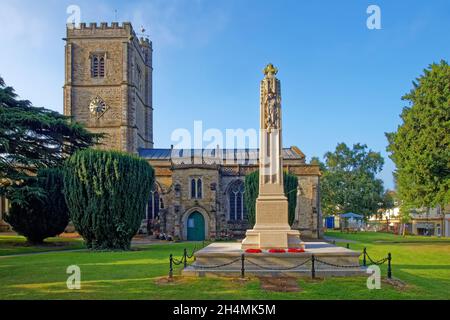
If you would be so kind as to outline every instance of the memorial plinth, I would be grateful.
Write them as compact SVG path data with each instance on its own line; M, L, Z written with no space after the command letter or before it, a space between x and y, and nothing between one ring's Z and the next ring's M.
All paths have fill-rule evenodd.
M271 253L265 250L261 253L245 253L239 242L233 243L217 242L211 244L195 253L196 259L194 263L183 270L183 275L190 276L240 276L242 269L242 254L244 254L244 261L245 275L250 275L259 276L266 275L311 277L311 258L313 254L316 260L315 265L315 275L318 277L341 276L365 276L366 268L359 265L359 257L362 253L345 248L337 246L324 242L305 242L305 252L299 253ZM334 265L347 266L343 268L335 267L317 262L322 261Z

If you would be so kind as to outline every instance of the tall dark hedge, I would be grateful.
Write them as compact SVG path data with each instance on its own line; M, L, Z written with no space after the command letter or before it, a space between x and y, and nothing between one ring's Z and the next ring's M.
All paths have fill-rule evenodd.
M253 226L256 221L256 200L259 194L259 170L258 170L249 174L245 177L245 195L244 200L250 225ZM295 217L295 212L297 201L297 195L298 179L295 175L284 172L284 192L288 200L288 221L289 225L293 224Z
M120 152L95 150L88 149L76 153L66 161L66 166L64 184L66 200L69 210L71 219L76 229L85 240L87 247L93 249L110 249L129 250L132 236L136 234L145 215L146 204L149 198L154 180L154 170L146 161L135 156Z
M24 201L19 203L13 201L10 211L5 220L12 226L13 230L27 238L28 242L33 243L42 243L45 238L55 236L63 232L68 223L68 210L65 201L63 191L63 173L62 169L51 168L53 169L40 169L33 183L33 187L40 187L44 192L43 196L38 196L33 192L27 192L28 186L23 187Z
M295 175L284 172L284 192L286 196L288 199L288 221L289 225L292 225L294 221L295 217L295 213L297 202L298 177Z

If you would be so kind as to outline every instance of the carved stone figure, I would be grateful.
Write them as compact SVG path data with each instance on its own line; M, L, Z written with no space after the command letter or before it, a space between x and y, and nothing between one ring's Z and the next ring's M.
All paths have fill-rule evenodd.
M266 113L265 117L266 121L266 128L270 133L271 129L279 129L279 111L278 113L279 107L279 97L275 94L273 92L269 91L266 98L265 107Z

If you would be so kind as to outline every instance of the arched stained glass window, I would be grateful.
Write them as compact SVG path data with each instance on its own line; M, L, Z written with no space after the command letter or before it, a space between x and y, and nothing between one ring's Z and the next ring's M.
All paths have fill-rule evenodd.
M157 190L157 186L155 184L151 193L147 208L147 216L146 218L151 220L159 218L159 214L161 206L162 200Z
M244 203L244 193L245 195L244 183L240 180L236 180L238 181L233 182L228 191L229 207L229 219L233 221L238 221L247 219L247 216Z
M202 179L200 178L191 178L190 185L191 183L190 193L191 191L191 198L194 199L198 199L202 198Z

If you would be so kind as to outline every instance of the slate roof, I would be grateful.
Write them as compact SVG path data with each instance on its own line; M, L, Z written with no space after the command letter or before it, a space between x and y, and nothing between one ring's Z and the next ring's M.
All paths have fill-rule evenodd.
M219 149L222 154L223 160L228 159L258 159L259 149ZM139 156L151 160L171 160L172 149L163 149L159 148L147 149L139 149ZM304 160L304 155L298 148L293 147L291 148L283 148L282 152L284 160ZM204 158L210 156L214 158L216 155L217 149L191 149L191 156L201 156L203 151ZM189 156L189 149L174 149L173 151L180 158Z

